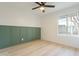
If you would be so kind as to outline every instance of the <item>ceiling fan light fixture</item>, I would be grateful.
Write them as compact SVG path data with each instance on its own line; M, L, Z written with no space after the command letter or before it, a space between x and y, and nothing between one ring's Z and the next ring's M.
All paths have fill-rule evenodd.
M44 13L45 11L45 9L46 7L53 8L56 6L54 5L46 5L46 2L34 2L38 5L40 5L31 9L34 10L39 8L40 11Z
M45 9L42 5L39 9L42 11L45 10Z

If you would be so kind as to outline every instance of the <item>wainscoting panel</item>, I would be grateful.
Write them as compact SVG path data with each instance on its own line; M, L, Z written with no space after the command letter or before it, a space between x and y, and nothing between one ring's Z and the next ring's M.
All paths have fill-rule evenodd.
M4 48L18 44L31 41L34 40L40 39L41 34L41 30L40 27L29 27L15 26L6 26L0 25L0 48Z

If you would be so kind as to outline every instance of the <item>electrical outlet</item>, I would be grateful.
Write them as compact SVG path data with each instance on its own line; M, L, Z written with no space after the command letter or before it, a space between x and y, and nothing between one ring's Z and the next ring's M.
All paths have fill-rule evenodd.
M22 38L21 40L23 41L25 39Z

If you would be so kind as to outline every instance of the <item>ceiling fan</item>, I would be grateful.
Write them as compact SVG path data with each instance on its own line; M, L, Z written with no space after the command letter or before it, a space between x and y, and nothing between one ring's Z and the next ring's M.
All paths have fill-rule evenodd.
M34 10L39 8L43 13L45 12L45 8L43 7L55 8L55 5L46 5L46 2L34 2L40 6L38 6L31 9Z

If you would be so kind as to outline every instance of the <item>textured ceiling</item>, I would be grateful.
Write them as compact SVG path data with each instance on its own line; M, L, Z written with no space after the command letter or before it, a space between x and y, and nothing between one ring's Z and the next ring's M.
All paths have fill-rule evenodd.
M17 3L13 2L15 3L11 2L6 2L8 3L4 2L0 2L0 9L4 10L2 9L6 10L5 9L7 10L8 9L21 10L26 11L24 12L29 12L39 14L44 14L42 13L41 12L38 8L37 10L32 10L32 8L38 6L38 5L33 2L15 2ZM48 2L45 4L53 5L53 4L57 7L53 8L45 8L45 12L46 11L45 13L48 13L55 12L59 10L65 9L66 8L71 7L75 5L79 4L78 2Z
M75 5L79 5L79 3L77 2L49 2L45 4L53 5L53 4L57 7L53 8L45 8L45 10L46 12L44 13L49 13L54 12L64 9L71 7ZM39 9L34 12L41 13Z

